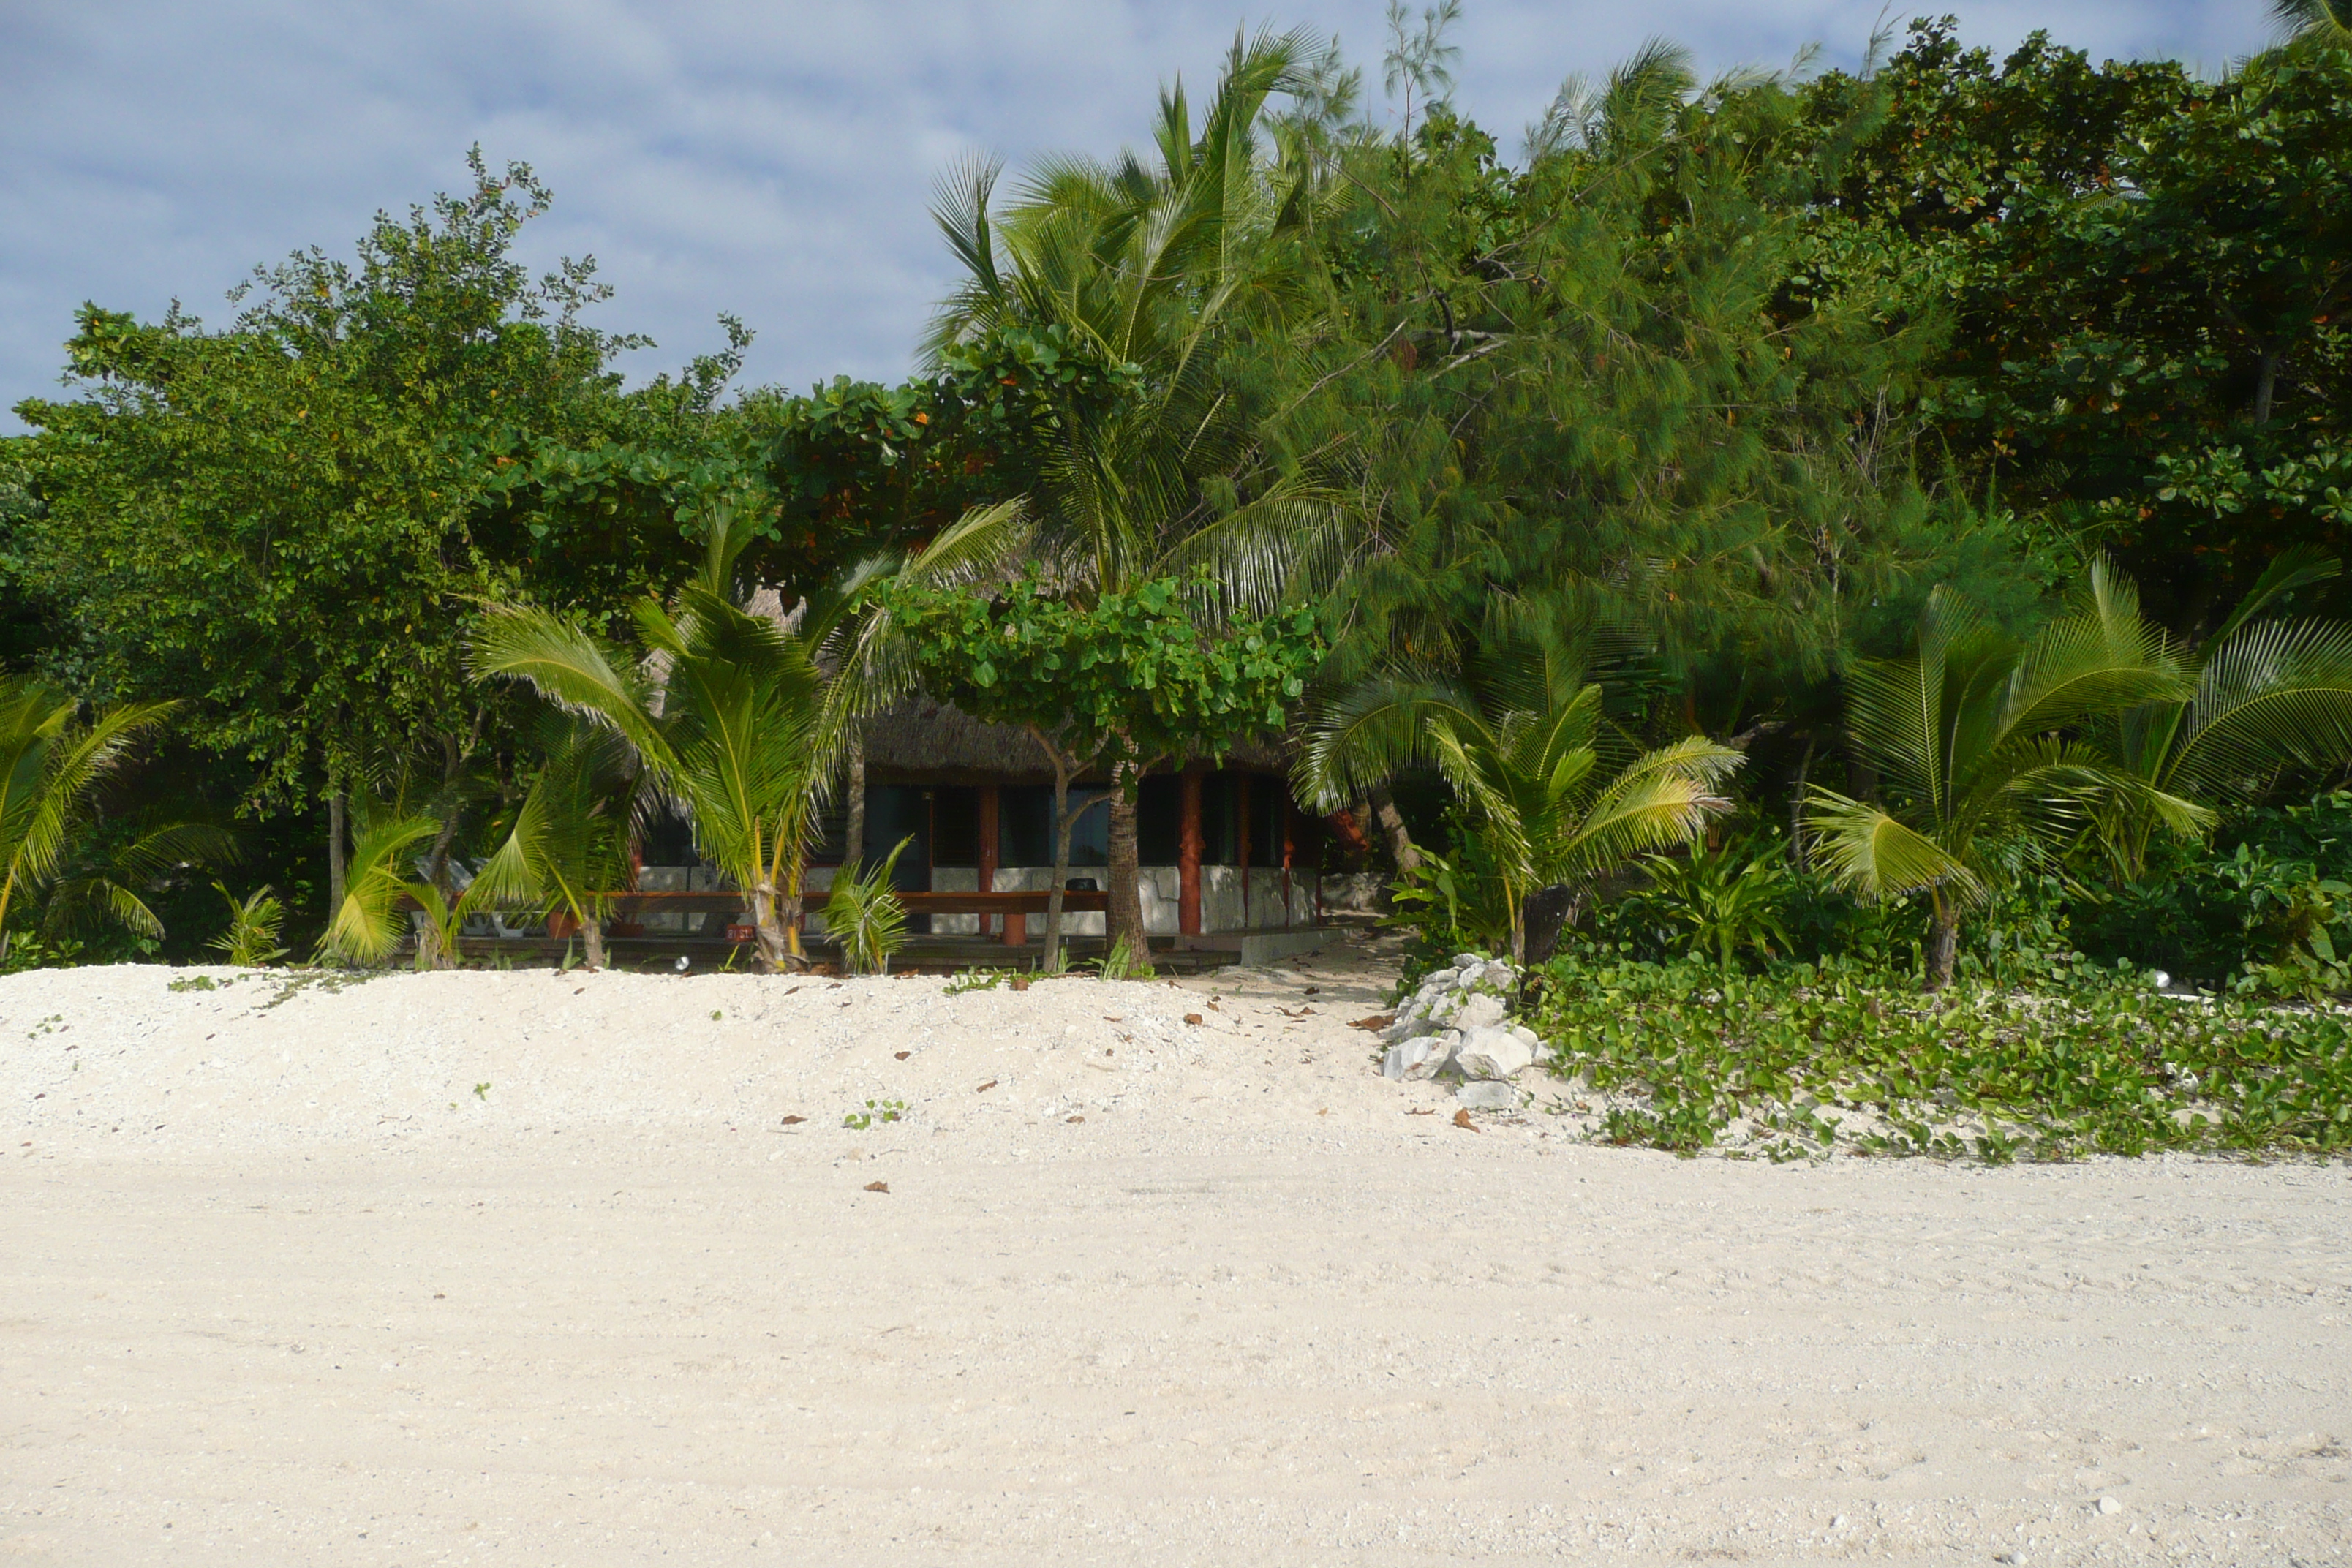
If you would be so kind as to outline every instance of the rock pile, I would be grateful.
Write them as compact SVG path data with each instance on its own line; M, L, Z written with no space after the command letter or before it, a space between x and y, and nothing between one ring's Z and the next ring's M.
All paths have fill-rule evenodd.
M1517 973L1508 961L1459 953L1452 967L1431 972L1401 1006L1382 1034L1389 1046L1382 1061L1382 1076L1394 1079L1466 1079L1461 1098L1475 1109L1509 1109L1517 1102L1507 1081L1533 1063L1541 1042L1531 1029L1508 1025L1506 997L1517 982Z

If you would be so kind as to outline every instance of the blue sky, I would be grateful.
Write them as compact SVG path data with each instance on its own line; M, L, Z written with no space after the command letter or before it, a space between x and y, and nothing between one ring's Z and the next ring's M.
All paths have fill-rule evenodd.
M73 310L84 299L152 317L175 297L208 320L226 319L223 295L256 265L312 243L343 253L372 215L463 184L465 148L534 163L557 197L525 247L533 261L591 252L619 293L598 324L658 339L632 366L649 371L719 345L718 311L739 313L759 334L747 376L796 387L837 374L895 379L948 269L925 213L933 177L962 153L1110 152L1141 139L1159 83L1178 73L1205 88L1239 21L1334 30L1377 91L1384 35L1381 0L1300 0L1272 12L1186 0L1028 0L1028 4L839 0L0 0L0 408L53 390ZM1510 143L1570 71L1601 71L1654 33L1686 43L1708 71L1748 62L1779 66L1812 43L1827 65L1853 63L1880 15L1879 0L1467 0L1456 102ZM2266 0L1948 0L1967 41L2005 48L2037 26L2099 58L2172 54L2215 69L2267 41Z

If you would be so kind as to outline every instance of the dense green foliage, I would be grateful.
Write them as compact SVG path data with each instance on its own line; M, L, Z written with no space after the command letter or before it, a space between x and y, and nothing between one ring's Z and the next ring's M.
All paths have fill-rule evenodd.
M2054 970L2031 988L1967 983L1931 998L1886 984L1885 973L1856 965L1796 966L1753 977L1699 963L1593 963L1567 957L1547 969L1535 1023L1558 1054L1558 1067L1601 1096L1605 1136L1686 1152L1717 1144L1777 1159L1841 1152L2048 1159L2158 1150L2341 1152L2352 1147L2352 1024L2333 1012L2285 1012L2251 1000L2183 998L2158 994L2135 974L2086 966Z
M1248 737L1279 730L1324 650L1312 613L1303 609L1224 622L1212 635L1187 612L1183 584L1161 577L1077 602L1031 575L990 595L933 585L911 585L891 595L891 608L927 685L978 718L1039 731L1078 759L1118 764L1129 775L1195 754L1216 755Z
M85 309L67 350L71 392L19 405L34 434L0 445L0 667L48 681L62 735L169 701L150 765L89 793L26 900L0 908L24 954L67 956L66 906L114 887L146 910L145 951L194 955L262 883L283 890L288 946L368 959L404 937L410 898L440 946L464 911L451 862L491 869L478 896L592 919L652 797L673 801L752 906L764 963L786 963L816 807L861 758L859 725L916 682L982 718L1031 728L1054 764L1065 839L1074 781L1110 776L1112 927L1142 960L1132 784L1162 762L1286 734L1307 794L1387 869L1424 950L1567 942L1548 1005L1706 973L1778 1018L1895 982L1957 983L1950 1008L1903 1004L1902 1039L1957 1064L1909 1099L1935 1099L2004 1051L2096 1054L2173 1002L2058 979L2114 962L2251 995L2324 996L2352 984L2352 861L2341 787L2352 757L2352 637L2337 562L2352 531L2346 307L2352 279L2352 52L2334 0L2291 0L2293 39L2208 79L2169 61L2094 62L2038 35L2000 59L1928 21L1864 70L1701 79L1664 44L1563 93L1516 156L1452 103L1451 5L1399 32L1381 78L1401 111L1386 128L1360 111L1360 76L1305 33L1239 38L1211 94L1164 93L1140 153L1045 158L1004 191L992 163L954 171L935 211L958 273L908 382L729 392L749 334L671 377L625 388L585 263L534 279L512 252L550 196L521 165L369 228L347 262L313 248L257 273L228 326ZM193 836L159 861L150 830L237 813L253 876L224 900ZM2051 1149L2179 1142L2112 1106L2033 1124ZM2205 1144L2326 1143L2300 1109L2261 1133L2223 1119ZM2210 1087L2254 1016L2231 1000L2190 1070ZM541 697L603 725L594 768ZM2014 984L2059 987L2055 1011L2001 1014ZM1741 1061L1796 1047L1728 1028ZM1806 1081L1895 1069L1842 1055Z

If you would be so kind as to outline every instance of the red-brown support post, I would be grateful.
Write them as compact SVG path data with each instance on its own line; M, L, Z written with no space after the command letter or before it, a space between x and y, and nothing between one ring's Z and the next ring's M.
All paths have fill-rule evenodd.
M1180 792L1181 810L1179 850L1180 891L1179 896L1179 923L1181 935L1195 936L1202 934L1202 862L1203 847L1201 813L1202 773L1197 766L1187 766L1181 775Z
M1283 790L1282 881L1285 930L1293 924L1293 890L1292 873L1296 852L1296 827L1297 814L1286 787Z

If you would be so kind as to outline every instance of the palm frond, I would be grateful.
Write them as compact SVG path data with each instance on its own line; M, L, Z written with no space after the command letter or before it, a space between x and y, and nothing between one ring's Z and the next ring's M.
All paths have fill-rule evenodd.
M1886 900L1933 889L1942 889L1965 904L1981 900L1985 889L1976 874L1941 847L1880 807L1817 787L1808 794L1805 819L1813 861L1837 884L1869 900Z
M2169 773L2202 795L2218 795L2262 782L2286 765L2329 766L2352 753L2352 626L2338 623L2269 620L2244 626L2209 655L2189 700Z
M352 843L346 868L344 898L332 912L319 946L321 955L346 965L362 966L381 963L399 944L404 923L398 914L398 901L409 888L403 863L415 844L430 839L439 827L433 816L394 816L363 825Z
M1743 754L1700 737L1691 737L1645 753L1603 787L1548 856L1547 881L1588 879L1633 860L1643 854L1689 842L1704 831L1708 821L1728 811L1732 804L1721 784L1747 761Z
M1299 793L1324 812L1340 810L1403 770L1433 762L1432 723L1478 722L1475 712L1461 691L1433 678L1408 671L1391 671L1355 685L1311 710L1295 774Z

